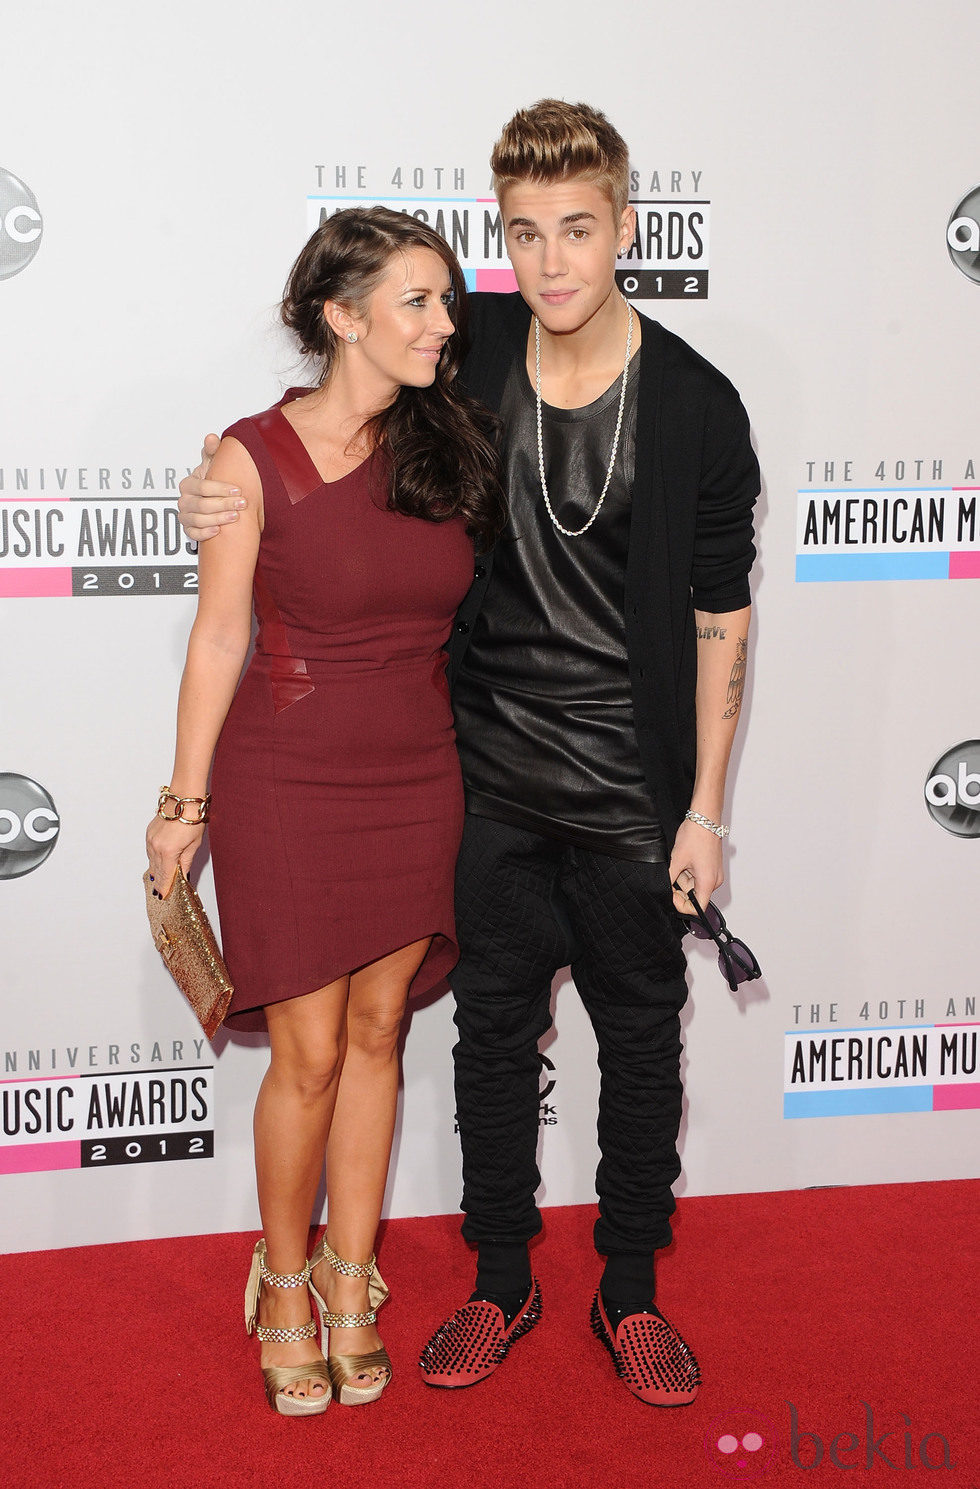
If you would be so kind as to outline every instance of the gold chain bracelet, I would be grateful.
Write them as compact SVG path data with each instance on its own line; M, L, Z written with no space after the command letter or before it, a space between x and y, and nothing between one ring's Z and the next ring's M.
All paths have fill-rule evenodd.
M159 793L157 815L165 821L181 821L189 825L204 825L208 820L212 794L207 793L202 797L182 797L172 792L169 786L162 786ZM198 808L196 817L188 817L184 815L184 807L192 804ZM165 812L165 806L168 801L175 804L173 813Z

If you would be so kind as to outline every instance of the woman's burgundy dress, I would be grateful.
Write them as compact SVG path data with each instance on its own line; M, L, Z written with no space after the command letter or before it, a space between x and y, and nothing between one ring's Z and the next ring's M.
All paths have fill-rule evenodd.
M420 994L444 978L457 958L453 909L453 870L462 827L462 791L446 680L444 648L457 607L473 578L473 550L460 519L436 524L386 510L389 482L383 457L376 453L346 477L324 484L280 404L225 431L248 449L262 480L265 520L253 584L259 638L219 738L213 769L210 838L223 948L235 989L227 1020L240 1030L264 1029L263 1006L310 992L402 946L431 935L433 942L410 990Z

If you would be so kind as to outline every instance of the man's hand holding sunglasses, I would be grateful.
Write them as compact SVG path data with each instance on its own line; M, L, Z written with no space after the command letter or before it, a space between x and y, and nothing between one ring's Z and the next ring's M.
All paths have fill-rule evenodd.
M681 892L675 882L675 902L677 891L691 904L693 916L686 925L697 939L713 941L718 949L718 966L731 991L736 992L741 984L762 977L762 971L754 954L744 942L732 936L723 915L709 899L703 909L693 887Z
M696 821L686 818L678 827L669 864L669 875L673 890L674 908L683 916L694 916L694 909L687 896L692 890L702 904L707 904L715 891L724 881L723 838L712 831L708 831Z

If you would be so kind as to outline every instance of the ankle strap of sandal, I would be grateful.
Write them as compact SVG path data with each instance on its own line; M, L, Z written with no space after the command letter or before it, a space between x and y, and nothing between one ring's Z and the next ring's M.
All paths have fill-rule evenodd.
M254 1330L263 1341L294 1342L313 1337L317 1329L312 1314L308 1323L298 1328L283 1329L257 1325L257 1320L260 1292L263 1284L281 1288L294 1288L309 1285L310 1268L308 1260L300 1273L282 1274L271 1271L266 1264L266 1247L264 1239L259 1239L254 1248L244 1299L244 1314L246 1331L250 1336Z
M279 1274L268 1269L265 1262L265 1256L264 1251L260 1258L260 1272L263 1282L279 1288L294 1288L304 1286L310 1281L310 1269L308 1260L301 1272L290 1274Z
M255 1333L261 1342L268 1342L289 1343L300 1342L315 1337L317 1330L316 1322L311 1313L311 1318L305 1326L291 1328L264 1326L256 1323L254 1327Z
M366 1263L356 1263L348 1261L338 1256L329 1245L324 1236L321 1241L323 1257L335 1271L342 1275L353 1277L371 1278L374 1272L376 1260L376 1256L372 1255ZM338 1327L343 1326L338 1324L333 1326ZM356 1325L345 1325L351 1327Z
M343 1313L337 1313L325 1310L321 1314L321 1323L324 1328L352 1328L369 1326L375 1323L377 1315L376 1310L372 1309L366 1312L353 1314Z

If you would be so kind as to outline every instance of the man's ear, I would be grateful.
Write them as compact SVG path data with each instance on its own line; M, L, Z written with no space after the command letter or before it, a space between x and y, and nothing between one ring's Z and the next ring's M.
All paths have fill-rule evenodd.
M627 252L633 244L636 230L636 212L634 207L628 204L622 214L620 224L620 233L617 247L620 256Z

